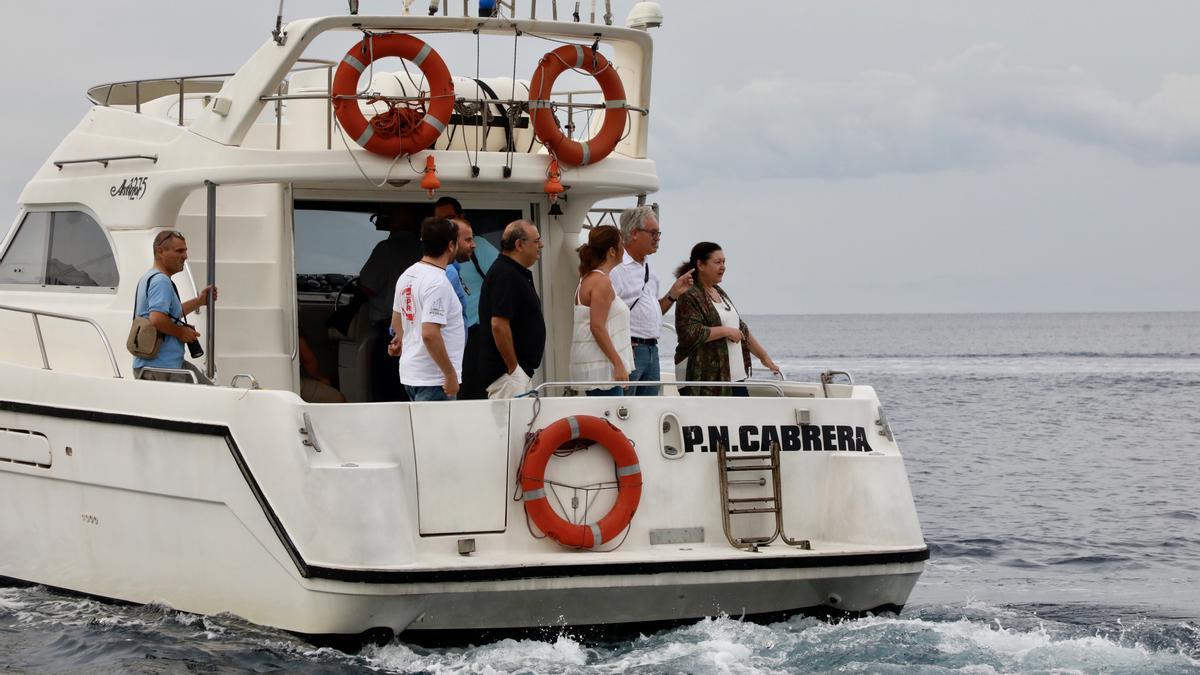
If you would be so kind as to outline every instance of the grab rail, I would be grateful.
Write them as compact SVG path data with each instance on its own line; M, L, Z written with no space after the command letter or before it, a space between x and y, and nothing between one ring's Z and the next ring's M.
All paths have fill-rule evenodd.
M86 93L87 98L95 105L106 107L114 105L133 105L136 113L140 114L142 104L168 95L177 95L178 103L177 125L184 126L184 105L187 94L203 94L216 95L224 87L225 79L232 77L237 73L214 74L138 79L101 84L89 88ZM338 63L321 59L301 59L296 62L303 64L315 64L310 67L293 68L289 73L324 68L329 71L327 80L332 81L332 69ZM277 104L276 111L277 127L281 119L281 110ZM330 137L328 147L332 147Z
M853 376L849 372L841 370L828 370L820 373L820 381L822 386L822 390L826 398L830 398L829 393L828 385L833 383L834 378L839 375L845 376L849 385L854 386Z
M114 373L114 377L118 379L122 378L110 343L106 335L95 320L88 318L40 310L36 310L5 305L0 305L0 310L6 310L30 315L32 319L43 365L43 369L51 370L38 317L43 316L89 324L97 332L106 350Z
M630 382L626 381L546 382L539 385L532 391L539 395L543 389L552 387L571 388L610 388L618 386L626 387L663 386L689 387L693 386L720 387L736 387L743 388L760 387L771 388L781 397L787 397L782 387L775 381L747 380L739 382L719 381L690 381L668 380Z
M61 171L65 165L89 163L101 163L106 169L110 161L114 161L140 159L143 160L149 160L153 163L157 163L158 159L158 155L134 154L128 155L120 155L64 160L58 160L51 162Z

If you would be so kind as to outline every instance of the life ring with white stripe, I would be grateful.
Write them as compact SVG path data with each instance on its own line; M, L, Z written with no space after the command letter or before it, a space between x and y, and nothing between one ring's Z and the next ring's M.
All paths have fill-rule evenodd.
M642 488L642 479L636 451L627 437L608 421L594 416L580 415L560 419L541 430L526 453L520 478L523 498L526 513L542 532L564 546L594 549L618 536L630 523L639 504ZM584 524L569 523L551 507L547 498L544 476L549 461L563 444L576 439L582 439L595 442L607 449L615 462L618 486L616 502L609 512L596 521Z
M582 166L600 161L613 151L623 135L627 123L625 91L621 80L614 67L603 55L589 47L580 45L565 45L543 55L530 82L529 112L537 137L560 162L573 166ZM573 141L562 131L554 117L550 99L555 79L567 69L582 70L595 78L602 90L605 110L603 123L596 135L584 142Z
M336 117L343 130L361 146L371 152L389 157L415 153L429 148L445 130L452 113L454 102L453 82L448 68L439 54L423 41L410 35L391 33L368 36L351 48L340 63L333 80L331 91ZM398 57L416 64L424 75L429 88L428 107L422 115L421 109L426 101L417 106L389 103L389 110L368 120L363 115L357 98L338 98L357 95L359 77L373 61L385 57Z

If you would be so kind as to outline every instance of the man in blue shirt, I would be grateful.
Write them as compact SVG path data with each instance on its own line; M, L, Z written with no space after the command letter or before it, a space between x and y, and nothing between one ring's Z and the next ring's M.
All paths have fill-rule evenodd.
M499 251L484 238L475 239L460 203L453 197L445 196L438 199L434 207L434 215L454 220L459 226L458 255L454 274L447 270L463 304L467 338L464 356L462 380L458 400L476 400L487 399L485 386L478 374L478 353L480 341L479 314L479 302L483 281L488 270L499 255ZM466 228L470 243L464 243L463 234Z
M471 324L466 310L466 305L469 292L467 287L462 280L460 264L469 261L475 249L475 244L471 224L464 218L454 218L450 219L457 227L457 252L455 258L446 268L446 274L463 308L464 324L469 328Z
M198 296L186 302L182 302L170 277L183 270L187 257L186 241L181 233L174 231L163 231L156 236L153 244L154 266L141 277L135 291L135 315L147 318L162 337L162 342L157 355L153 359L133 358L134 379L147 379L171 381L184 381L178 374L143 371L144 368L187 369L197 375L197 382L209 382L195 366L184 360L184 345L199 338L198 332L182 320L186 315L207 304L210 292L215 302L217 295L216 289L210 286L203 289Z

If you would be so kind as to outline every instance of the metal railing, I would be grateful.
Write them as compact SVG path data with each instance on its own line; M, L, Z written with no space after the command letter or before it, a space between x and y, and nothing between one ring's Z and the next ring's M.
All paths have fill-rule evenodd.
M51 162L61 171L65 165L89 163L101 163L106 169L110 161L115 161L141 159L139 160L148 160L156 164L158 160L158 155L133 154L128 155L120 155L64 160L58 160Z
M553 388L569 388L578 390L604 388L610 388L618 386L631 388L660 386L689 387L732 387L748 389L755 388L770 388L781 397L787 397L782 387L777 381L761 380L747 380L738 382L720 381L690 381L668 380L630 382L626 381L548 382L540 384L533 390L535 394L540 396L544 389Z
M519 11L518 0L496 0L494 16L503 16L502 10L507 10L509 18L517 18ZM450 8L451 0L430 0L428 12L430 16L436 15L440 9L442 16L450 16ZM606 25L612 25L614 16L612 10L612 0L604 0L604 13L601 17ZM576 23L582 22L581 0L576 0L573 4L567 0L567 8L574 7L571 15ZM528 0L529 19L536 20L538 0ZM589 19L590 24L596 24L597 14L597 0L591 0ZM462 16L470 17L471 0L463 0L462 7ZM558 21L558 0L551 0L552 21ZM359 0L349 0L350 14L358 14L359 6Z
M178 126L185 126L184 108L187 96L196 94L215 95L223 88L226 78L233 77L235 73L211 74L139 79L101 84L88 88L86 95L93 104L104 107L120 105L133 106L136 113L140 114L143 104L169 95L177 97L178 109L176 120ZM293 68L288 74L323 68L328 71L327 82L331 84L333 68L338 62L319 59L298 59L297 64L311 64L307 67ZM276 109L277 125L281 116L281 108L277 103ZM276 91L281 94L286 82L285 78ZM329 116L332 121L332 107Z
M225 78L232 77L234 73L215 74L131 80L98 85L88 89L87 96L93 104L105 107L116 105L133 105L136 113L140 114L142 104L174 93L177 95L179 108L177 121L179 126L184 126L184 116L185 98L187 94L216 94L224 85Z
M16 307L5 305L0 305L0 310L4 310L31 315L44 370L53 370L50 366L39 319L41 316L89 324L97 332L106 350L115 378L122 378L112 347L106 335L97 322L93 319L47 311Z
M129 80L96 85L87 90L86 95L93 104L104 107L133 105L135 113L141 114L143 104L169 96L177 97L178 110L175 118L178 126L185 126L185 108L188 95L204 95L205 106L222 89L227 79L236 73L213 74ZM430 97L412 96L385 96L375 93L331 96L334 69L340 62L318 59L300 58L295 63L309 65L292 68L288 74L320 69L326 70L326 93L287 94L289 81L286 77L276 86L274 94L259 96L261 102L274 104L276 149L282 149L282 134L283 102L295 100L329 100L326 110L326 149L332 149L335 99L373 100L391 103L423 103ZM572 138L576 129L575 114L586 111L589 117L593 111L608 109L634 111L645 117L649 115L649 108L627 104L611 107L602 102L596 103L575 102L576 96L603 95L598 89L551 92L550 96L566 97L566 101L547 101L544 107L554 110L565 110L567 114L566 133ZM528 115L529 99L470 98L456 97L456 106L473 105L484 111L489 106L510 106L510 116ZM150 159L157 162L157 156L133 155L90 159L55 161L55 165L61 170L64 164L98 162L107 167L107 161L126 159ZM491 126L490 116L480 113L478 126ZM450 3L446 0L443 9Z

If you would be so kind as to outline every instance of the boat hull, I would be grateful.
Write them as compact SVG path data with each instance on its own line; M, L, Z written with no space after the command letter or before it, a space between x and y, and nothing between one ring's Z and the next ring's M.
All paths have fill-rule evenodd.
M703 402L664 398L647 402L621 422L638 447L646 494L626 537L603 551L572 551L540 537L510 493L531 411L540 408L543 424L582 407L621 404L584 399L500 402L307 406L291 394L68 376L0 365L7 386L24 399L0 398L0 424L9 442L0 451L0 535L0 577L131 603L157 603L200 614L232 613L253 622L307 635L356 635L380 630L430 636L560 627L613 629L684 622L714 616L780 617L803 612L854 613L903 607L927 559L899 455L872 435L873 453L795 453L784 458L791 531L846 535L811 538L811 549L776 542L749 552L729 545L722 532L712 453L695 452L678 459L652 452L664 429L654 405L686 421ZM424 424L448 434L478 434L492 445L456 441L427 452L418 446ZM777 399L743 403L785 419L792 404ZM508 426L508 435L451 420L473 415ZM577 469L591 474L607 455L591 453ZM692 540L657 543L687 531ZM446 507L453 518L484 518L446 523ZM467 539L475 553L459 555Z

